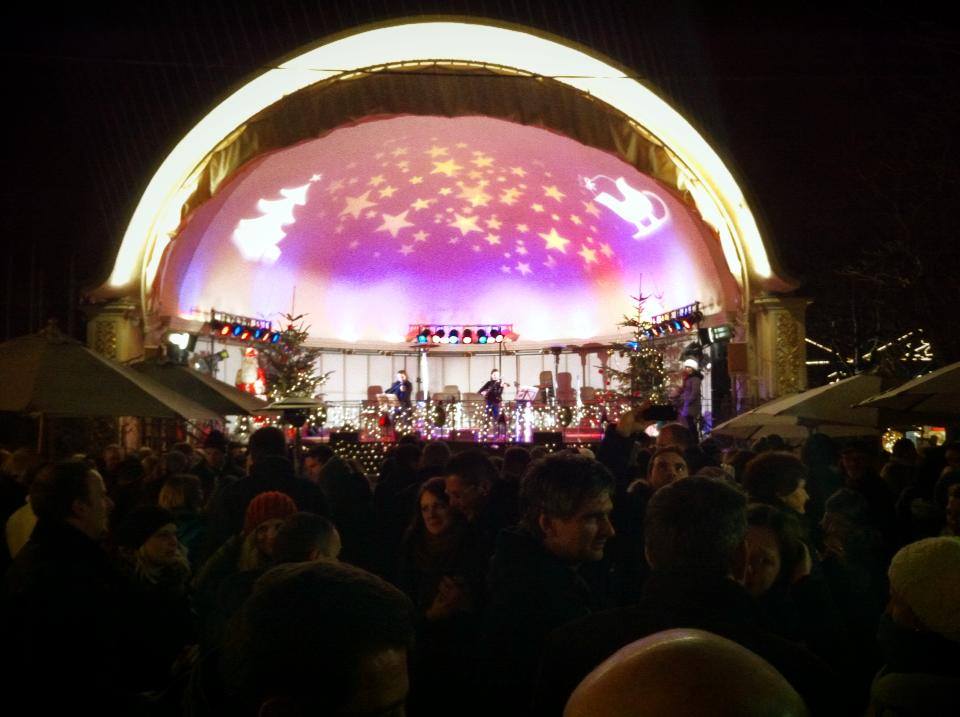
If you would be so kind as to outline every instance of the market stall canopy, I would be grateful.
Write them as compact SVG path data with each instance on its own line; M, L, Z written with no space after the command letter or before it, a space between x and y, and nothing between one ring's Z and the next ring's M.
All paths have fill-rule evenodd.
M219 415L262 415L268 408L268 403L213 377L186 366L169 363L140 362L131 366L139 373L186 397Z
M747 440L757 439L774 434L788 440L804 440L814 433L820 433L833 438L850 438L880 434L880 429L867 426L832 424L822 424L812 427L804 424L801 419L791 416L774 416L758 413L754 410L746 412L715 427L712 434Z
M875 408L853 407L858 403L882 390L887 379L878 375L861 374L837 382L773 400L716 427L714 433L742 438L749 438L774 433L787 437L804 437L812 429L837 438L878 433L881 428L903 422L903 417Z
M883 409L896 411L912 417L915 422L932 421L950 421L960 419L960 361L907 382L900 386L861 401L857 410L868 409Z
M0 411L68 417L124 416L210 420L221 418L218 414L183 396L144 375L94 352L51 326L37 334L17 338L0 344L0 371L10 379L0 397Z

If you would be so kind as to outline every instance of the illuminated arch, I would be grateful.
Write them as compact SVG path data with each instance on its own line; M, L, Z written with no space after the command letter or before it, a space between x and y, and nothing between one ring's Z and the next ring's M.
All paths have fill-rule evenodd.
M550 78L609 105L638 124L668 152L678 168L678 187L689 194L703 219L717 230L728 267L748 298L751 283L773 291L790 287L774 273L755 219L738 184L719 156L687 121L656 94L609 62L556 38L533 34L529 30L464 19L423 20L356 29L296 54L242 86L206 115L173 149L150 180L127 227L105 293L131 292L139 288L142 298L154 279L166 246L180 224L182 208L194 192L210 156L255 115L279 101L316 83L387 65L424 62L484 64Z

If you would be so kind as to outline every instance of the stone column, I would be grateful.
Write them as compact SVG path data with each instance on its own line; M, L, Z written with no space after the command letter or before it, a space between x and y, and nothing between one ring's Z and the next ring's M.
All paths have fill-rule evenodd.
M811 300L801 297L768 295L755 299L751 304L750 371L751 391L760 403L785 395L807 389L805 334L805 311Z

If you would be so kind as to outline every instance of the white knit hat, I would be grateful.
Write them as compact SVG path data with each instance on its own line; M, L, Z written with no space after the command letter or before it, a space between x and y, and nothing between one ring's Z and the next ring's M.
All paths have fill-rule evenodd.
M960 642L960 537L935 537L921 540L903 547L893 558L889 570L891 592L895 593L913 612L924 626L933 632L953 641Z
M699 364L697 360L693 358L687 358L683 363L683 367L692 369L697 370L699 369Z

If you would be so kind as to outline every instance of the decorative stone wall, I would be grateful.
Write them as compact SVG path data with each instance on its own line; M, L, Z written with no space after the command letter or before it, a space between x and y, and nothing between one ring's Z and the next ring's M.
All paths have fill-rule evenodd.
M810 300L800 297L764 296L753 301L751 308L750 367L751 390L755 404L807 389L805 333L805 312Z

